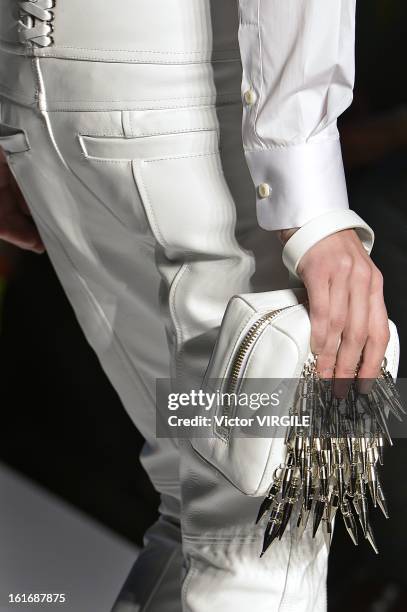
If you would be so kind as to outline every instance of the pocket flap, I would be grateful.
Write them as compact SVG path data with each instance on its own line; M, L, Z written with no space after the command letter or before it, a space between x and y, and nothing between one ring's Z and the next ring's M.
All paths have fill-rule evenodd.
M106 159L128 161L136 159L146 159L158 157L177 157L183 155L191 155L204 152L212 152L218 149L218 134L216 130L199 130L182 133L158 135L141 137L102 137L83 135L79 135L79 143L86 158L93 159Z
M0 124L0 146L5 152L9 154L18 153L26 151L30 149L27 136L24 131L19 129L13 128L4 124Z

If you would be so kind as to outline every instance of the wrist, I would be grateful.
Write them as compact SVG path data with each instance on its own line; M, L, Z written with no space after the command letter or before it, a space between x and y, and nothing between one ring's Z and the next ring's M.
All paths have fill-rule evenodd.
M372 229L353 211L348 209L333 211L317 217L302 226L297 230L292 231L291 238L288 239L284 246L282 255L284 264L293 276L297 276L297 268L301 259L309 249L322 239L339 231L347 229L354 229L362 242L366 251L370 253L374 240L374 235Z
M282 229L277 231L277 234L281 243L284 245L299 228L300 227L295 227L297 228L292 228Z

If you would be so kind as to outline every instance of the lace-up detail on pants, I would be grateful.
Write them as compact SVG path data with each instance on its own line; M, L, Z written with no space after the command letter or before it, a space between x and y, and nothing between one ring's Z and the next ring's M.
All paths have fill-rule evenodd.
M53 11L51 10L54 6L54 0L30 0L28 1L19 1L20 19L18 23L19 38L22 43L31 43L43 47L50 46L53 42L52 34L53 28L52 24L54 17Z

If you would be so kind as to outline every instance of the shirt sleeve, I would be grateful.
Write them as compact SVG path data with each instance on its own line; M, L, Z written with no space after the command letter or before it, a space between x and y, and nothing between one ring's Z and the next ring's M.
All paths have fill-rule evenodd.
M337 122L337 117L352 103L354 76L355 0L239 0L239 42L243 68L242 88L243 106L243 142L246 158L256 189L258 223L265 229L274 230L301 226L311 219L330 211L349 208Z

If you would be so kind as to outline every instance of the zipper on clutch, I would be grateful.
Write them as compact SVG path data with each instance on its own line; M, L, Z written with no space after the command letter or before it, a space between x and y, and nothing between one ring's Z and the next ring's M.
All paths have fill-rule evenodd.
M236 389L238 381L241 377L246 358L256 342L263 332L274 319L281 313L294 306L298 306L298 304L294 304L289 306L280 308L263 315L253 323L245 335L241 343L233 362L227 388L229 393L233 393Z
M291 308L301 304L294 304L289 306L284 307L271 311L260 316L250 327L241 341L238 351L234 358L226 386L225 393L232 394L236 392L238 383L242 376L247 357L257 341L263 332L274 319L283 312ZM214 427L218 435L226 441L229 439L230 429L229 425L219 425ZM231 416L230 411L231 406L227 404L223 404L222 409L222 416L228 417Z

